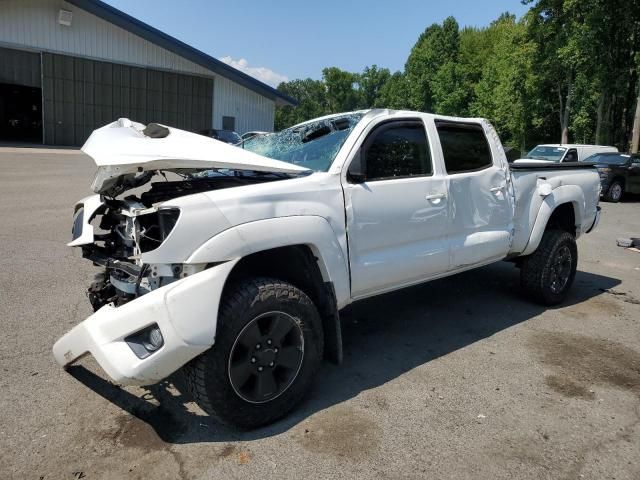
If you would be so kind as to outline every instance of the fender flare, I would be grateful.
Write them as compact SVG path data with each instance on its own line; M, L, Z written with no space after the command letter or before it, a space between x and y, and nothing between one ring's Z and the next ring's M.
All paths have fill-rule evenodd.
M316 258L324 281L332 283L335 291L337 308L340 309L350 303L350 282L347 258L333 229L324 217L307 215L309 216L291 216L259 220L234 226L216 235L197 248L187 259L186 263L213 263L241 258L251 254L276 248L294 245L307 245Z
M540 207L526 246L521 255L528 255L534 252L537 248L541 241L549 220L554 211L561 205L569 203L573 206L576 222L580 222L584 218L585 212L585 202L584 193L580 187L576 185L564 185L556 188L548 195L544 199ZM576 223L576 238L581 233L581 223Z

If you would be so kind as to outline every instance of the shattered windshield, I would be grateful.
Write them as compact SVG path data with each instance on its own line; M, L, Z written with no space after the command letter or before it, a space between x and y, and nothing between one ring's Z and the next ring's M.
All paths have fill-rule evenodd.
M316 171L327 171L338 153L344 142L355 126L362 119L363 113L355 113L311 122L280 131L272 134L250 138L244 142L243 147L248 150L266 157L294 164Z
M567 148L562 147L548 146L537 146L527 154L526 158L552 161L559 162Z

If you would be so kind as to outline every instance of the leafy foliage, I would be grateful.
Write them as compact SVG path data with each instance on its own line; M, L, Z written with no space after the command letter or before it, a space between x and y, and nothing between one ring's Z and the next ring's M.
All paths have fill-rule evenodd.
M325 114L373 107L416 110L449 115L486 117L495 125L505 144L523 150L542 142L568 142L613 144L626 151L629 145L634 118L640 116L640 108L636 108L640 92L640 2L636 0L522 0L531 10L519 20L506 12L485 28L460 27L453 17L429 26L420 34L405 63L404 71L395 72L373 65L356 74L334 67L324 68L322 80L305 79L282 83L278 89L300 101L298 107L277 107L275 127L279 129ZM637 129L640 130L640 118L636 118Z

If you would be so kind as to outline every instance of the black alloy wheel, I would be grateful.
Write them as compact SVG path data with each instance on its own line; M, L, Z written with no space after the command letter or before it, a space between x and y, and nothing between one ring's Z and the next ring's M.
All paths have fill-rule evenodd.
M575 237L567 231L552 229L548 229L544 234L537 249L530 255L523 258L521 269L521 286L528 296L540 303L546 305L557 305L565 299L574 280L577 267L578 255Z
M300 288L280 279L259 277L238 279L225 288L217 316L217 322L214 345L182 368L176 380L193 398L203 410L222 422L249 429L270 423L282 417L299 403L308 391L322 360L324 344L322 319L310 298Z
M297 376L303 362L304 352L304 338L303 333L296 319L284 312L274 311L259 315L248 323L239 334L231 350L228 367L229 379L234 390L239 396L248 402L255 403L267 402L276 398L289 388Z
M571 275L572 265L572 257L570 249L567 245L563 245L557 250L550 266L550 283L549 288L553 293L558 294L564 290Z

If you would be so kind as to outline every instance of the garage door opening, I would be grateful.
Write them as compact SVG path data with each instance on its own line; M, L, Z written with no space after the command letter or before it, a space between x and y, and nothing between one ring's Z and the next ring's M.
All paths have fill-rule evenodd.
M38 88L12 84L0 83L0 141L24 143L43 143L42 112L42 90Z

